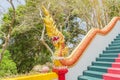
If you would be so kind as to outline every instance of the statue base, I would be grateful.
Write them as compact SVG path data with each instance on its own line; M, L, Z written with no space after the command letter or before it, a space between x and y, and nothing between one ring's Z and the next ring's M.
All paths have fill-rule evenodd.
M65 75L68 71L68 68L66 67L53 67L52 71L58 74L58 80L65 80Z

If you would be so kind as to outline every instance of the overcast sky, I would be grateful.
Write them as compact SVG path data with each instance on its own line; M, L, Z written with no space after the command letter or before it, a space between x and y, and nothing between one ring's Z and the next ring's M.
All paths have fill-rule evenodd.
M6 13L9 7L11 6L7 0L0 0L0 20L1 18L2 17L4 13ZM13 0L14 6L17 7L18 5L25 4L25 1L23 0Z
M1 19L3 16L3 14L7 12L9 7L11 6L7 0L0 0L0 25L1 23ZM14 6L17 7L18 5L25 4L25 1L23 0L13 0ZM0 43L1 45L2 41L0 38Z
M10 6L9 2L6 0L0 0L0 6L5 9L9 8ZM14 2L15 7L21 4L25 4L25 1L23 0L13 0L13 4Z

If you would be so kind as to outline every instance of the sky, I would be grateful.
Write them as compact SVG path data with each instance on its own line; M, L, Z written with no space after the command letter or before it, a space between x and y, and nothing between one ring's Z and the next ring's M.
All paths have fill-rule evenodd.
M4 8L4 9L8 9L10 6L9 2L6 0L0 0L0 6ZM25 4L25 1L23 0L13 0L13 3L15 6L16 7L21 4Z
M11 7L10 3L6 0L0 0L0 22L1 24L1 19L3 16L3 14L7 12L9 7ZM23 0L13 0L13 3L16 8L18 5L24 5L25 3L25 1Z
M6 0L0 0L0 26L2 22L1 18L2 20L3 14L7 12L9 7L11 7L10 3ZM25 3L25 1L23 0L13 0L13 3L16 8L18 5L24 5ZM1 45L2 41L0 38L0 43Z

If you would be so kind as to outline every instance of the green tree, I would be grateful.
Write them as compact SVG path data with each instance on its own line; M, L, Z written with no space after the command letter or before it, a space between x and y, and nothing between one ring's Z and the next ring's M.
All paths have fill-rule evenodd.
M2 62L0 64L0 77L7 76L14 74L17 74L17 68L15 63L11 58L11 54L7 49L4 53ZM0 48L0 53L2 51Z
M18 72L23 72L21 73L29 72L35 64L43 64L46 62L51 61L50 57L52 52L54 51L54 49L52 45L51 39L49 39L45 33L44 26L42 18L41 5L45 5L52 15L56 23L58 29L65 35L66 43L68 45L72 44L74 46L78 44L81 40L79 36L84 35L93 27L103 28L111 19L114 16L118 16L120 12L120 6L119 0L71 0L45 0L24 0L26 1L26 5L20 6L15 10L16 16L14 24L12 27L11 35L8 48L12 54L12 58L15 62L17 66ZM11 22L13 11L12 7L11 9L9 9L8 13L5 14L3 18L3 23L0 30L7 34L8 32L8 28ZM86 27L86 30L82 29L83 26ZM2 36L3 41L5 42L4 38L3 40L4 33ZM74 48L73 46L72 49ZM78 20L79 18L79 22ZM84 22L84 26L83 24Z
M29 72L32 68L34 65L39 64L44 64L46 62L50 61L50 57L51 55L44 45L43 43L42 45L41 39L40 41L43 25L41 22L42 22L39 15L38 16L39 12L38 9L37 11L33 4L28 3L28 4L25 5L27 6L19 6L17 10L16 11L16 23L17 23L12 32L11 46L10 44L9 49L13 54L12 55L13 59L16 63L17 64L18 72L22 73ZM51 42L50 41L46 39L46 42L50 43ZM50 45L52 44L48 44Z

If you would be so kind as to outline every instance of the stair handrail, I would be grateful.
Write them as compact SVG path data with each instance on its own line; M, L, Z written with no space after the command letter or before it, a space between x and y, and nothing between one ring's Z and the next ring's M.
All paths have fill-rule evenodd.
M120 20L120 17L115 17L109 22L110 23L103 28L104 29L93 28L90 30L84 38L79 44L68 57L65 57L62 59L60 61L62 65L67 66L69 67L74 65L76 62L77 64L77 62L84 53L84 52L98 33L100 35L105 35L109 33L114 27L118 20Z

